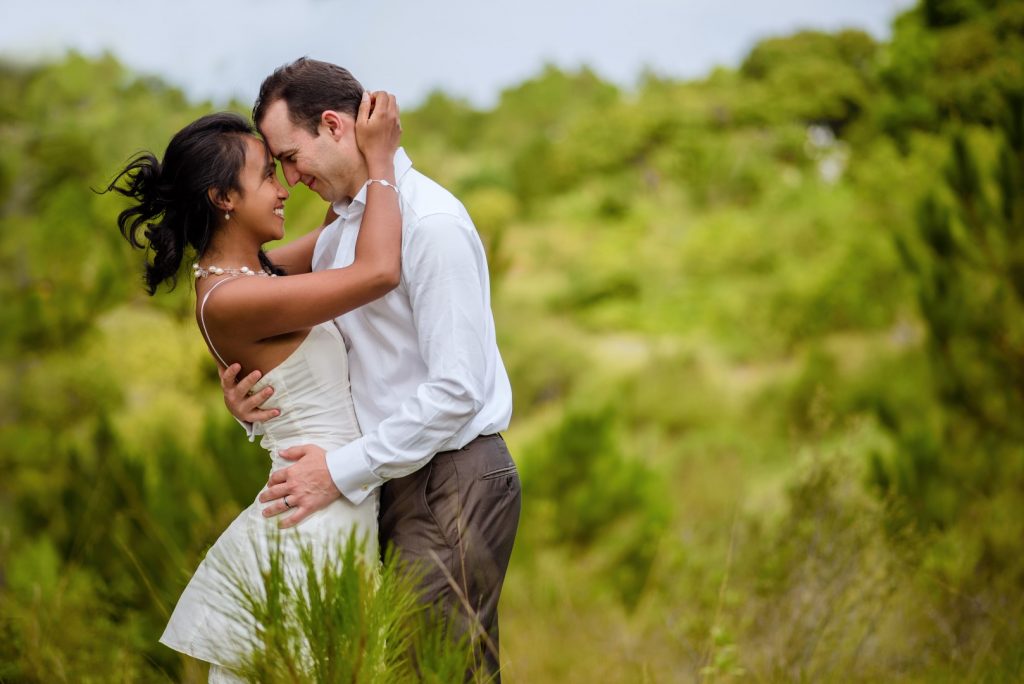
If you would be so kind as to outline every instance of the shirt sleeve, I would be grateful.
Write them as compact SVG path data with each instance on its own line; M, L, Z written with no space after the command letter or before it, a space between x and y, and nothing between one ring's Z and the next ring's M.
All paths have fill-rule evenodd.
M487 298L483 292L486 263L483 249L474 227L461 217L445 214L424 216L410 232L402 259L419 349L427 367L427 380L371 433L327 454L327 466L339 491L356 505L384 481L410 474L425 465L436 452L453 447L448 443L482 409L485 385Z
M259 421L254 422L242 421L236 417L235 420L242 426L246 433L249 442L254 442L256 437L264 435L264 430L263 423Z

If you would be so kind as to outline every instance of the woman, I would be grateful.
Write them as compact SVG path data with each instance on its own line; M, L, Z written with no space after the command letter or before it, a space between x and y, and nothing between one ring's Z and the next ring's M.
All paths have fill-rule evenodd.
M119 228L134 247L153 251L144 276L151 295L162 282L174 281L189 247L195 253L196 319L212 355L224 366L226 357L240 362L244 369L268 369L256 389L271 381L278 390L272 402L282 415L268 424L262 444L271 454L271 471L290 465L275 454L283 448L312 441L336 448L360 436L349 389L344 342L331 320L396 288L400 275L401 222L392 161L401 135L394 96L381 93L363 96L356 123L357 140L369 173L366 213L354 263L345 268L285 277L262 251L262 244L283 237L285 189L278 181L274 161L248 122L236 114L222 113L202 117L173 136L161 163L151 153L138 156L107 187L134 200L118 217ZM238 601L239 583L258 584L276 521L261 514L264 507L257 499L234 520L206 555L177 604L161 640L174 649L211 663L210 681L229 681L257 626L245 621ZM342 498L282 533L286 566L301 567L298 557L300 546L327 549L354 534L368 540L364 558L376 560L377 499L373 496L356 507Z

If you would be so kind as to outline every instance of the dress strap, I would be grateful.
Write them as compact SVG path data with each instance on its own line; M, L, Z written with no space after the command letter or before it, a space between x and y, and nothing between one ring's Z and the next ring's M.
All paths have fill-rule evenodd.
M221 363L226 368L229 364L226 363L217 350L208 333L205 323L204 313L206 304L210 296L216 288L241 276L233 276L220 281L214 284L207 292L204 296L200 306L200 321L203 334L210 348Z

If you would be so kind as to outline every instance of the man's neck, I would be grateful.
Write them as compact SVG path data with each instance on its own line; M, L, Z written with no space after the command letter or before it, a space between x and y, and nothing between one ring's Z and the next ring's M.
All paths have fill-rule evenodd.
M360 157L360 163L354 170L352 178L352 182L347 190L348 196L346 201L351 202L369 179L369 175L365 161Z

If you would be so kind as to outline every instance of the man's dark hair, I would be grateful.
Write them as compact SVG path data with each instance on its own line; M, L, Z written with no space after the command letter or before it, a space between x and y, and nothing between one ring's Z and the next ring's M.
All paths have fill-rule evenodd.
M278 68L263 81L253 109L253 120L258 128L269 106L278 100L284 100L287 105L291 122L317 136L322 113L327 110L343 112L356 117L364 89L348 70L333 64L303 57Z

